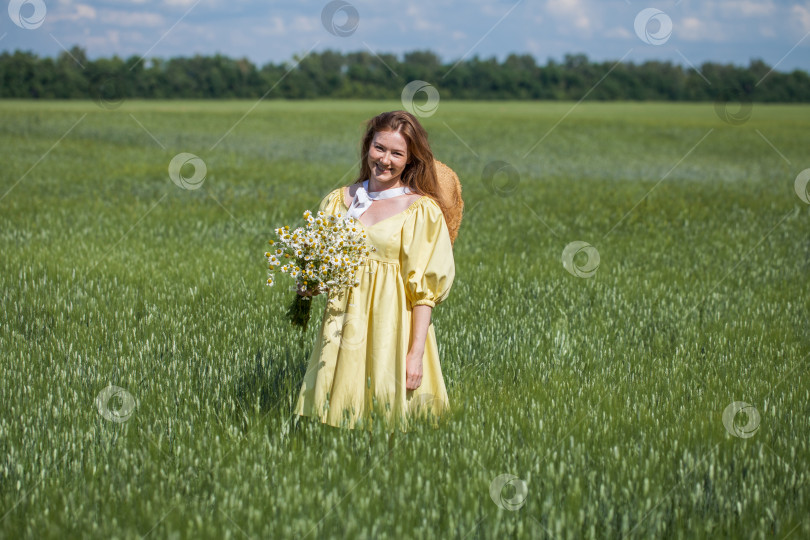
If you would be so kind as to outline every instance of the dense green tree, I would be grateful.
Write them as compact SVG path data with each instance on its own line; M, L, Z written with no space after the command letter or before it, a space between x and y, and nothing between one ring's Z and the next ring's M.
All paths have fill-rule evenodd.
M277 98L293 99L332 98L398 99L406 82L421 79L437 87L443 99L642 100L741 102L810 102L810 75L800 70L787 73L774 70L760 59L752 59L748 67L708 62L697 68L687 68L667 62L650 61L640 64L590 61L584 54L567 54L560 63L551 58L542 66L529 54L510 54L501 63L495 58L482 59L476 56L446 63L428 49L405 53L400 59L397 55L364 51L344 53L331 50L311 53L280 64L269 63L258 68L246 58L234 59L221 55L146 59L136 56L123 59L115 56L90 60L82 48L75 46L53 58L41 58L30 52L0 53L0 98L92 98L109 109L127 98Z

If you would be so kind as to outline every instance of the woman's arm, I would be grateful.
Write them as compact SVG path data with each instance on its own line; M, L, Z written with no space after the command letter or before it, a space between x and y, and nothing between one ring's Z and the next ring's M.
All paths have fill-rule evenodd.
M419 305L413 306L412 327L412 342L410 350L406 357L406 390L414 390L421 385L422 373L422 360L424 353L425 343L433 309L430 305Z

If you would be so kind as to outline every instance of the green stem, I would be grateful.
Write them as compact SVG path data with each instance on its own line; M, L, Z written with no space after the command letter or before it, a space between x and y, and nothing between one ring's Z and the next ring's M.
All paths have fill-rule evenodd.
M296 295L296 297L289 306L286 315L294 327L295 326L302 327L302 332L305 334L310 317L312 298L307 296Z

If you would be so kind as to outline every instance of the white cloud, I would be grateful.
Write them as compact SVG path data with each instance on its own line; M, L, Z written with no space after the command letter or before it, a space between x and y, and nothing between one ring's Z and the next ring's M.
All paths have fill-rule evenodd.
M794 5L791 10L791 14L800 24L804 32L810 32L810 5Z
M592 11L585 6L582 0L547 0L546 5L546 10L559 20L567 23L577 30L586 32L592 29L593 25L591 17Z
M184 7L186 8L191 6L199 0L165 0L164 4L171 6Z
M293 19L290 26L293 31L301 33L307 33L320 32L323 28L320 20L312 17L298 16Z
M421 7L414 4L409 4L406 10L406 16L404 20L409 27L424 32L440 32L444 30L443 26L440 24L441 18L437 17L435 13L427 12Z
M763 37L769 38L773 38L777 37L777 34L772 26L761 26L760 29L760 35Z
M542 54L546 53L546 49L542 43L532 38L528 38L524 40L524 46L527 51L531 54L536 57L540 57Z
M489 4L484 4L480 6L482 14L487 17L496 17L495 21L496 20L503 16L505 12L502 7Z
M96 13L95 9L91 6L84 4L76 4L76 11L78 18L86 18L93 19L96 17Z
M696 17L686 17L678 22L675 29L675 32L679 38L689 41L705 41L708 37L707 25L704 21Z
M260 25L253 26L253 30L259 35L264 36L278 36L286 34L286 27L282 18L277 16L267 19L263 19L263 23Z
M109 51L117 50L120 43L120 32L113 30L108 30L102 35L92 35L86 37L82 45L91 51L94 50L100 51L105 56L111 56Z
M142 5L150 2L152 0L113 0L109 2L117 5L121 5L129 7L133 5Z
M51 21L58 21L63 20L72 21L76 21L84 19L91 20L96 19L97 14L95 9L91 6L86 4L78 4L72 5L70 11L52 13L54 14L48 14Z
M775 11L776 7L772 0L737 0L733 1L724 1L720 6L721 11L727 16L760 17L771 15Z
M163 16L157 13L148 13L113 10L105 10L101 12L100 21L105 24L114 25L124 27L159 27L165 25L165 20Z
M630 39L636 37L628 31L628 29L624 27L619 26L617 27L613 27L604 32L605 37L611 38Z

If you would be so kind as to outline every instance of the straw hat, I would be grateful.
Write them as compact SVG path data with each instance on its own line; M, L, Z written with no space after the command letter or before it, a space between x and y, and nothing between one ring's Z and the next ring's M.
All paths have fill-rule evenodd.
M454 244L462 219L464 203L462 199L461 186L459 179L455 172L449 167L443 163L434 159L436 174L442 198L446 206L443 210L445 219L449 232L451 244Z

